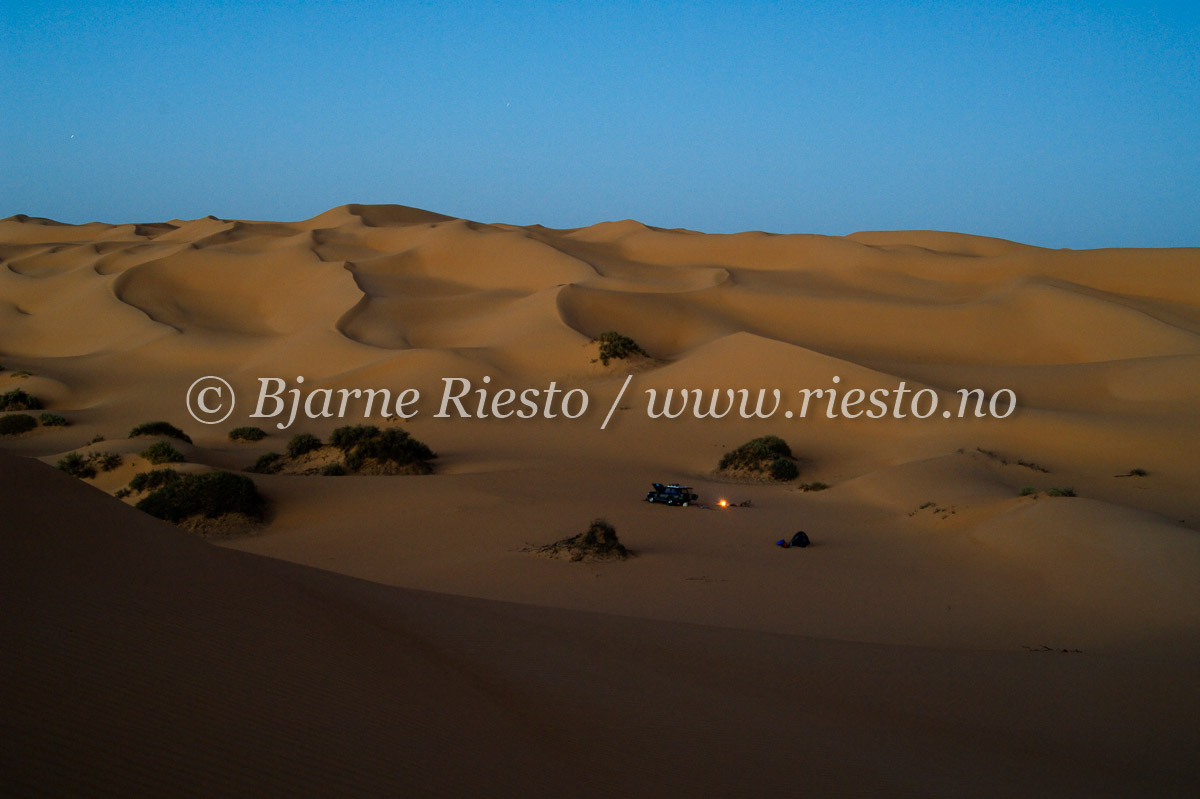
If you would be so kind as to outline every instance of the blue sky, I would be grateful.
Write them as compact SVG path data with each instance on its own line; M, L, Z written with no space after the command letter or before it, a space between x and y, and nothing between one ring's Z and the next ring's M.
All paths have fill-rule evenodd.
M296 220L348 202L405 204L481 221L570 227L629 217L654 225L720 232L755 229L840 235L863 229L930 228L993 235L1051 247L1200 245L1200 4L1034 3L305 3L125 3L117 11L94 4L4 2L0 19L0 216L23 213L69 221L147 221L204 216Z

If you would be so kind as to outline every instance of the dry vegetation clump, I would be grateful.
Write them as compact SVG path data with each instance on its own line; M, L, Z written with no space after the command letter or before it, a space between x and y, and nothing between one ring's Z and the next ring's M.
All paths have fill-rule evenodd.
M596 518L590 525L587 531L535 549L533 553L546 557L573 561L616 560L624 560L632 555L619 541L614 527L603 518Z

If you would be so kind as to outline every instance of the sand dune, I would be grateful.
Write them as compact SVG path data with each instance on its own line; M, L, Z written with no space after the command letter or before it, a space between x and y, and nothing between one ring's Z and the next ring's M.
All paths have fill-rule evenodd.
M8 606L0 623L6 643L1 682L7 792L58 795L99 792L127 795L264 793L370 795L418 792L428 795L610 795L619 791L667 796L711 792L915 793L950 796L981 790L1002 797L1049 789L1058 795L1185 794L1197 775L1188 736L1200 700L1188 671L1170 663L1056 653L996 653L869 646L513 605L401 590L210 547L42 466L3 455L2 501L11 530L0 542Z
M569 230L478 223L405 207L346 205L299 223L206 219L79 227L19 215L0 221L0 394L20 387L71 423L0 438L0 448L52 464L68 452L112 451L123 465L86 482L4 455L6 596L6 635L21 657L5 657L6 734L28 786L160 793L190 784L198 792L675 794L731 784L745 790L952 795L1192 795L1200 781L1194 762L1195 669L1200 661L1200 458L1191 444L1200 434L1200 249L1053 251L998 239L930 231L861 232L845 237L661 230L628 220ZM425 401L405 428L439 453L435 476L337 478L254 475L271 508L260 534L209 545L151 520L110 497L147 465L133 425L166 418L191 434L180 470L242 469L302 431L322 436L358 418L302 420L287 431L248 416L260 377L303 378L305 388L418 388ZM1019 408L1010 418L831 419L818 401L804 418L647 419L648 392L780 389L785 408L799 411L798 389L891 389L901 382L956 408L958 388L1012 389ZM584 388L593 402L582 419L435 419L446 377L468 378L475 389ZM734 482L712 472L723 451L768 432L789 441L802 475L787 484ZM621 564L588 565L533 558L521 550L576 534L603 515L637 556ZM188 418L186 388L202 375L224 376L240 396L234 416L212 427ZM752 500L752 509L663 508L640 501L652 480L690 483L706 502ZM613 329L638 341L649 357L601 365L594 336ZM260 423L268 437L257 444L230 442L229 428ZM772 544L805 528L815 545L799 553ZM627 373L634 377L607 430L599 428ZM827 491L798 491L798 481L828 483Z

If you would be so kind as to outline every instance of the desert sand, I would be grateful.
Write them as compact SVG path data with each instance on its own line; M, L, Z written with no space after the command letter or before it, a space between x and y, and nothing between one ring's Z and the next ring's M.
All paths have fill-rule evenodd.
M478 223L405 207L348 205L292 224L206 218L147 224L66 224L22 216L0 222L0 393L21 388L71 423L0 438L3 503L5 776L17 793L203 794L672 795L700 794L1193 796L1200 787L1196 724L1200 693L1200 249L1055 251L992 238L929 231L867 232L840 237L661 230L629 220L570 230ZM252 534L204 541L111 496L148 467L131 427L162 418L187 431L180 471L241 470L302 431L320 436L362 418L301 420L285 431L246 416L264 375L319 388L417 388L427 400L404 428L439 453L432 476L250 475L270 503L266 523ZM646 390L830 388L835 374L844 388L927 387L947 399L959 388L1012 389L1019 409L1006 419L647 419ZM593 403L580 419L435 419L444 377L490 388L582 387ZM784 437L797 457L799 481L742 483L714 473L721 453L766 433ZM582 531L604 516L635 556L616 563L533 558L527 551ZM187 388L202 375L221 375L237 390L240 404L226 423L200 425L185 410ZM753 507L666 508L641 501L652 481L688 483L710 507L721 497ZM118 452L122 466L81 481L52 468L66 453ZM594 337L613 329L638 341L649 357L598 363ZM259 423L267 439L233 443L230 428ZM804 551L773 546L801 528L814 540ZM631 386L606 430L599 426L629 373Z

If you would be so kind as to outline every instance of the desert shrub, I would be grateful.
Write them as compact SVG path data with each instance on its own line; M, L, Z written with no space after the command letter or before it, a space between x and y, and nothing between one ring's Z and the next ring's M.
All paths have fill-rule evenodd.
M75 452L66 455L57 462L57 467L71 476L83 479L88 479L96 477L96 469L87 459Z
M109 472L119 467L122 463L122 455L110 452L89 452L87 458L88 461L96 466L103 472Z
M289 457L296 458L320 448L322 444L321 440L312 434L304 433L295 436L288 442L287 449L287 453Z
M180 474L174 470L165 468L152 470L148 472L140 472L134 475L127 486L131 491L139 493L146 491L151 491L180 479Z
M574 561L580 561L598 559L625 559L631 554L619 541L614 526L601 517L592 521L586 532L537 548L538 553L552 557L565 558Z
M1029 496L1037 494L1036 489L1031 486L1025 486L1020 489L1019 495L1024 497L1025 496Z
M352 471L360 471L368 460L376 461L381 465L391 464L412 471L426 473L430 470L427 461L435 459L436 455L429 447L401 429L392 428L382 432L373 427L368 427L369 434L358 432L354 432L355 442L349 447L344 459L345 467Z
M359 425L357 426L345 426L335 429L330 436L330 445L340 449L345 453L357 445L374 437L378 437L381 433L378 427L371 425Z
M165 436L177 439L189 444L193 443L189 436L177 427L165 421L156 421L139 425L132 429L128 437L153 436Z
M266 437L266 433L261 428L252 426L243 426L232 429L228 435L229 439L235 441L259 441Z
M27 378L32 376L32 373L26 370L20 370L13 373L11 377L18 378Z
M155 464L182 462L184 459L183 455L175 449L172 445L165 441L157 441L141 453L142 457L146 458L150 463Z
M280 453L270 452L262 455L249 467L245 470L251 472L265 474L270 474L278 472L281 466L279 462L282 457Z
M214 471L209 473L180 475L178 480L174 480L158 488L137 503L136 508L158 518L174 523L195 516L214 518L233 512L261 520L263 500L252 480L243 476L223 471Z
M596 340L599 344L599 359L606 367L611 359L624 359L634 355L649 355L632 339L613 331L609 331L599 335Z
M724 454L719 462L719 471L730 471L765 472L773 479L783 481L794 479L800 473L792 459L792 453L787 443L777 436L769 435L754 439Z
M784 457L779 457L772 460L768 468L768 472L772 479L779 481L789 481L795 479L799 474L798 466L791 460Z
M321 471L322 476L343 476L347 474L346 468L341 463L329 463Z
M806 492L815 491L822 491L829 488L828 484L818 481L800 484L798 488Z
M102 442L106 440L102 434L97 434L87 443L93 444Z
M1051 487L1046 492L1048 496L1055 497L1075 497L1076 494L1073 488Z
M129 488L125 487L117 490L114 494L114 497L118 499L124 499L130 496L131 492Z
M21 389L14 389L0 395L0 411L11 411L40 410L43 406L41 402L37 397L30 395Z
M11 414L0 417L0 435L18 435L29 431L37 427L37 420L33 417L27 414Z
M58 414L43 412L38 417L40 425L49 427L66 426L70 423L64 417Z
M1144 477L1148 474L1146 470L1141 468L1135 468L1130 470L1129 475L1130 476Z

